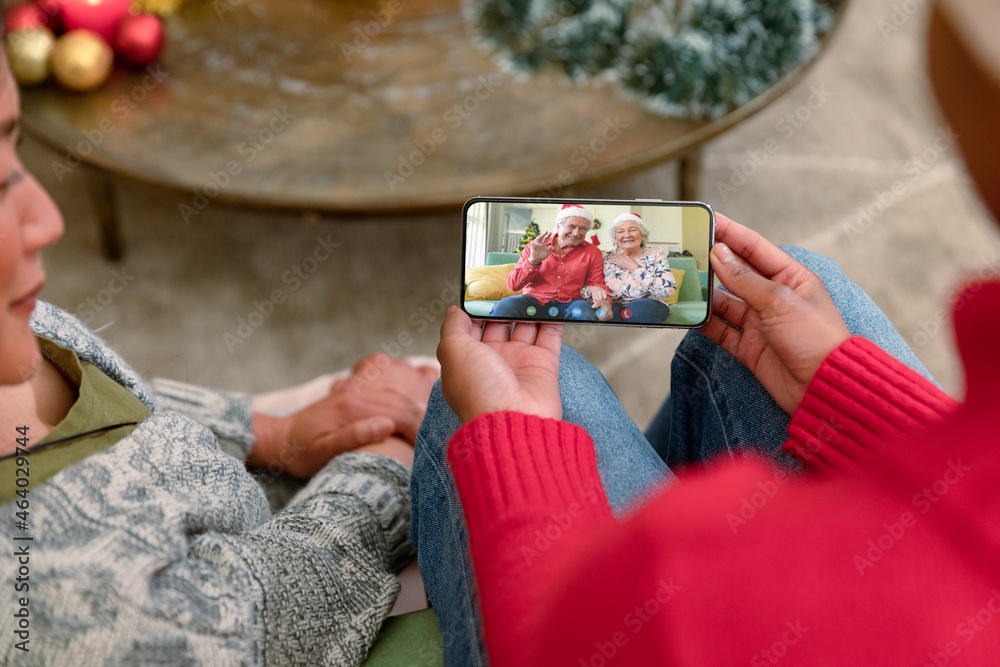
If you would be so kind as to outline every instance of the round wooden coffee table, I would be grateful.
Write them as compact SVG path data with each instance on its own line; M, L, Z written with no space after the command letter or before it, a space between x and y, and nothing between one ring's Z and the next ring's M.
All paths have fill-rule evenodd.
M698 146L761 109L789 89L810 63L804 63L763 95L716 121L663 119L622 98L613 86L591 87L569 85L554 73L521 80L503 71L470 34L457 0L196 0L168 20L169 43L159 64L138 72L117 71L104 87L81 96L50 85L22 90L23 126L29 133L64 154L52 164L56 173L85 164L114 179L99 179L106 254L121 256L113 199L116 179L130 179L185 192L178 215L193 222L213 202L309 211L382 213L453 206L475 195L560 195L566 187L620 175L672 158L682 158L682 198L696 197Z

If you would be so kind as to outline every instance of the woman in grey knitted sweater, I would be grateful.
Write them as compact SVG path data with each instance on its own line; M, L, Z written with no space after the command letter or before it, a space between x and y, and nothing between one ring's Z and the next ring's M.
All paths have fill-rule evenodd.
M18 161L15 148L18 112L17 90L5 61L0 55L0 355L0 467L0 485L0 593L0 664L360 665L394 601L399 587L394 575L412 556L408 541L410 444L390 433L414 437L433 378L394 362L364 388L346 382L321 402L286 419L273 419L251 413L249 396L160 381L149 388L127 364L73 316L35 299L45 278L38 252L61 236L62 220L52 201ZM312 479L279 510L273 513L258 481L247 471L247 463ZM63 459L54 465L45 456L61 446Z

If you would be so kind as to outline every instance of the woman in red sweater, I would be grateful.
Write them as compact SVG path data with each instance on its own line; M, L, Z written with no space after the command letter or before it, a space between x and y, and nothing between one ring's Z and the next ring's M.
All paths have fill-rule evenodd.
M594 434L566 421L559 389L562 325L477 325L453 308L441 332L442 392L463 425L450 441L448 459L464 512L487 653L493 665L800 665L993 665L1000 653L1000 498L995 491L1000 459L994 416L1000 406L1000 352L995 332L1000 324L1000 279L970 283L953 304L956 338L966 371L966 396L958 404L918 373L863 337L852 336L819 278L794 258L745 227L719 215L712 265L732 295L716 292L715 318L702 333L747 367L779 406L791 416L783 451L803 462L806 479L794 480L767 462L747 460L684 475L678 484L660 487L620 521L611 514L616 502L604 492L630 482L599 475ZM1000 24L999 8L983 4L970 22L961 3L936 12L932 38L932 75L938 85L954 85L965 76L980 92L981 108L944 104L968 154L982 153L975 139L1000 116L1000 70L956 38L968 29L991 44L984 26ZM420 483L415 472L413 536L427 542L427 499L447 491ZM970 159L969 167L995 212L1000 211L997 170L990 161ZM418 443L418 466L422 446L446 434L446 426L425 422ZM449 663L469 637L443 630ZM463 571L429 573L472 588ZM473 624L477 614L470 595L457 598ZM962 66L935 70L938 55ZM641 478L652 468L638 456L634 466ZM481 658L475 650L465 653L466 665ZM434 549L418 542L422 557ZM441 510L455 510L446 496Z

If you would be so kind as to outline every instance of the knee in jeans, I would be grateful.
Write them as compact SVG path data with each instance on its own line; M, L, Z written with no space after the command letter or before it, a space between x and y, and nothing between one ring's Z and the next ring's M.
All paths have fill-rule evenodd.
M698 402L704 402L710 389L709 381L704 377L711 372L711 368L715 363L715 359L709 355L714 354L714 350L709 350L708 354L691 354L689 350L683 351L679 348L671 362L670 401L673 406L690 406ZM709 340L708 343L720 351L723 350Z
M421 452L434 456L439 453L431 451L436 447L446 448L450 438L440 438L436 432L442 426L435 423L434 415L440 415L451 414L451 410L443 396L440 379L435 382L429 396L424 419L418 431L415 447L415 454L419 456Z
M779 246L792 257L818 275L825 282L830 278L836 275L843 275L842 269L836 262L828 257L807 249L796 246L788 245Z
M560 387L569 389L575 382L596 383L605 381L599 370L579 352L564 342L561 349L560 364Z
M561 347L560 358L561 362L570 359L576 360L576 357L583 357L580 353L565 342L561 342Z
M688 357L700 359L705 358L709 358L722 350L722 348L699 332L691 329L684 337L676 350L684 353ZM675 355L673 363L678 363L678 357Z

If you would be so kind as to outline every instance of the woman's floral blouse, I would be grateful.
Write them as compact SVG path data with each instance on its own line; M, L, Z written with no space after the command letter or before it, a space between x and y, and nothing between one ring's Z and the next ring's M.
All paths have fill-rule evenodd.
M636 260L640 267L634 271L629 271L611 262L609 258L617 250L611 250L604 253L604 261L605 281L615 301L621 303L628 303L638 298L650 298L663 302L676 291L677 285L664 252L657 248L647 247Z

